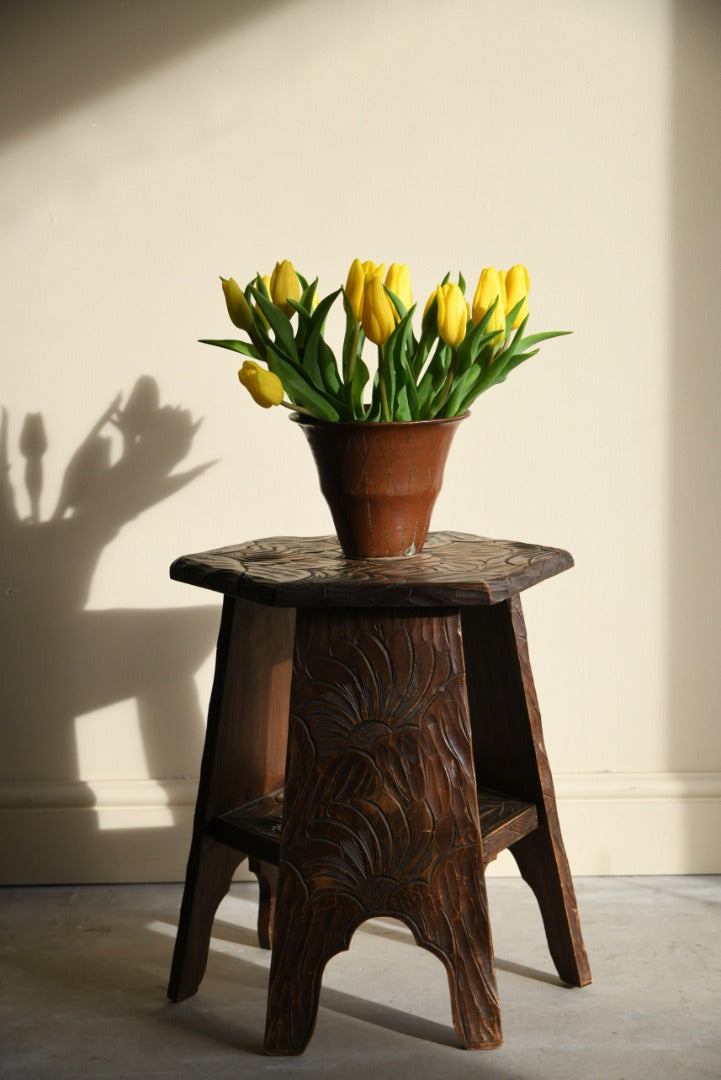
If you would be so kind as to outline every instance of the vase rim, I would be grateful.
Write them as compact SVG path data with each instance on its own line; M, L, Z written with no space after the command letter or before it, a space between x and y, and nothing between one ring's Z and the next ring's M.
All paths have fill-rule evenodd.
M360 420L329 421L295 412L291 412L289 417L291 421L308 426L321 426L329 428L353 428L366 427L376 429L386 428L415 427L455 423L467 418L471 414L469 409L463 413L450 417L437 417L425 419L402 421L404 420L384 421Z

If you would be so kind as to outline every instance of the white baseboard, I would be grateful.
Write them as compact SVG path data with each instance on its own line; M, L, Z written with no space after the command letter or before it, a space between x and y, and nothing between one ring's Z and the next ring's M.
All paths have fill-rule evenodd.
M106 882L183 881L198 781L186 779L162 781L139 779L57 783L0 782L0 884L44 884ZM683 874L721 873L721 773L717 772L665 773L594 773L558 774L555 779L561 825L572 871L576 875ZM516 874L512 858L506 852L488 868L491 876Z

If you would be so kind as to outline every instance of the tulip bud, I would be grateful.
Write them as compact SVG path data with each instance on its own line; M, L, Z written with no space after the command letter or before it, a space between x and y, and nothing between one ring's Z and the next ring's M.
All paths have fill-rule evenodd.
M385 290L380 276L373 276L365 283L362 317L363 328L366 336L369 340L378 345L384 344L390 336L395 326L395 310Z
M522 298L524 301L513 323L512 329L516 329L528 315L529 311L528 304L528 294L530 287L530 280L528 272L525 266L519 264L512 267L505 276L506 300L506 313L507 315Z
M385 280L385 284L401 301L407 310L411 307L413 302L410 280L409 267L405 264L392 263L389 268Z
M453 348L457 348L464 339L466 332L468 310L465 298L459 285L452 283L437 286L436 293L438 308L438 333L442 340Z
M478 325L496 301L496 305L486 327L487 333L493 333L497 335L494 346L505 338L506 322L505 317L506 311L503 284L499 274L494 267L486 267L481 273L473 302L472 317L474 324Z
M301 286L292 264L289 260L284 260L276 265L270 279L270 295L274 303L289 317L295 312L288 302L288 298L299 302L301 294Z
M235 326L242 330L247 331L252 327L253 321L252 311L241 288L234 279L221 279L222 287L229 315Z
M245 361L242 367L238 372L239 381L246 387L256 403L265 408L280 404L284 396L284 390L281 380L273 373L264 369L254 361Z
M345 289L345 294L351 309L353 317L356 322L360 322L362 318L364 289L366 280L363 265L357 257L351 265L347 277Z

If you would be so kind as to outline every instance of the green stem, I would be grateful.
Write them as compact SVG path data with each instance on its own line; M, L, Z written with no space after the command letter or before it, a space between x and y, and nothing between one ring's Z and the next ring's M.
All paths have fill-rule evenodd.
M315 415L308 409L299 405L283 400L280 405L290 410L298 412L315 418Z
M354 377L357 359L357 352L360 323L354 321L354 329L351 344L350 354L348 358L346 377L346 382L351 386Z
M258 352L260 359L267 364L267 351L258 335L254 331L252 327L251 329L247 331L252 343Z
M387 422L392 420L390 413L385 380L385 366L384 345L378 345L378 364L382 419Z
M350 408L352 416L356 418L356 404L354 397L353 385L357 361L357 355L360 323L355 320L351 343L350 354L348 358L347 369L345 374L347 402Z
M454 379L457 360L456 349L451 349L451 361L440 400L436 407L434 415L437 417L445 405L450 394Z

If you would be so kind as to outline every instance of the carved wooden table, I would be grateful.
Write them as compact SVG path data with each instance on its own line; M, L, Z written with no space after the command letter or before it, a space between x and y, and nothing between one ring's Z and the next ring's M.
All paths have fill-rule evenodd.
M562 980L577 987L591 982L545 749L518 593L572 565L571 556L562 550L446 532L431 534L422 553L410 559L346 561L334 538L277 538L181 557L171 567L171 577L225 594L193 835L168 994L176 1002L195 993L205 971L213 919L238 864L247 857L260 882L259 939L272 950L265 1042L266 1053L291 1054L303 1051L315 1026L323 967L332 956L348 947L357 925L374 916L398 917L447 968L455 1029L465 1048L494 1048L503 1042L483 867L508 847L540 905L551 956Z

